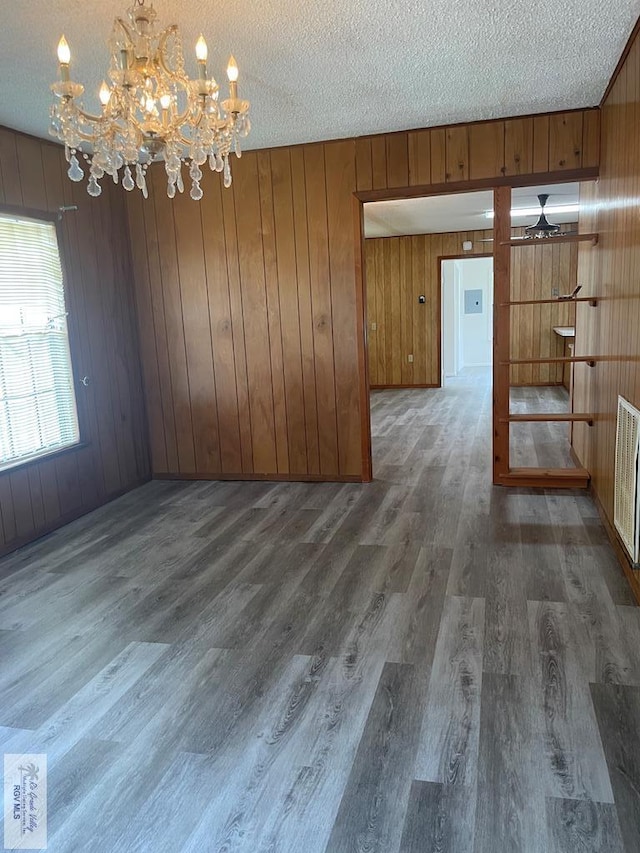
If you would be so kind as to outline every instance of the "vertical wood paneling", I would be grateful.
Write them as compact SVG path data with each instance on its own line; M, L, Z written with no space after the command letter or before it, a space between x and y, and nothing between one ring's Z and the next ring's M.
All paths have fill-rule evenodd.
M372 189L379 189L387 188L388 175L387 172L387 159L386 140L385 136L376 136L371 139L372 167Z
M353 366L358 360L358 338L359 330L355 289L353 285L353 271L355 263L353 234L343 225L353 216L353 195L355 180L354 143L350 141L325 144L328 233L328 244L330 267L333 335L335 363L335 383L339 472L343 476L358 476L361 472L361 446L362 442L358 383L353 381Z
M596 109L584 111L583 119L582 165L585 167L598 165L600 161L600 112Z
M292 475L303 475L307 473L307 459L304 392L301 349L300 326L292 199L291 159L288 149L274 149L271 156L277 264L283 350L283 361L287 410L287 423L290 470Z
M235 192L222 193L223 224L227 261L227 270L233 334L234 356L239 419L242 465L242 473L253 472L254 463L252 440L252 413L250 408L245 328L244 323L244 309L241 289L238 242L236 219Z
M574 393L576 402L597 414L594 426L590 428L575 424L573 436L575 451L591 473L593 486L609 520L613 525L615 443L617 397L621 395L640 408L640 280L638 276L638 262L640 258L640 220L637 215L640 191L640 40L637 36L601 109L600 179L596 185L589 185L581 195L581 228L594 228L600 235L597 247L582 245L578 257L578 277L584 289L581 294L602 297L596 309L580 304L576 321L578 336L576 342L578 354L608 355L612 360L597 363L593 369L577 364L574 372ZM586 115L583 133L585 144L584 156L591 159L597 149L596 135Z
M473 250L469 255L489 253L492 245L480 241L492 235L491 230L390 238L366 239L365 245L370 381L372 386L439 385L440 311L440 284L438 260L441 256L462 255L462 241L473 241ZM522 247L512 252L511 273L511 299L518 300L550 298L554 287L562 293L570 292L576 285L577 243L553 246ZM552 330L556 325L570 325L573 321L575 306L565 302L547 306L516 306L512 308L511 341L512 358L543 357L564 354L557 348L563 343ZM511 369L511 385L536 385L561 384L563 379L562 367L554 365L513 365ZM426 307L417 301L421 293L427 297ZM523 229L513 228L513 236L520 236ZM408 354L414 354L413 365L408 362ZM568 225L569 230L578 225Z
M533 173L552 171L549 159L549 115L537 116L533 118L533 155L532 159Z
M233 190L235 207L243 323L244 327L253 454L253 470L262 473L277 471L277 459L273 394L273 384L270 353L271 346L268 323L263 250L261 235L261 218L257 163L257 155L251 152L236 163Z
M408 136L409 180L409 185L413 186L418 185L427 185L431 183L431 135L430 131L423 130L410 132Z
M211 404L215 397L215 383L214 379L210 321L204 262L202 227L199 207L192 204L187 193L178 193L173 201L174 210L176 253L182 305L182 313L189 385L196 469L205 473L220 471L219 431L215 406ZM201 342L208 342L204 347Z
M356 154L357 188L358 191L373 189L372 166L372 161L371 140L367 136L356 139Z
M335 383L335 368L333 344L333 322L329 266L326 176L323 144L306 147L304 154L305 165L309 251L309 263L313 332L314 364L322 364L326 369L315 372L318 421L320 463L320 474L338 471L338 458Z
M408 136L407 133L394 133L387 136L386 156L387 164L387 185L389 188L404 187L409 186Z
M582 166L583 114L580 110L569 113L551 115L549 121L549 167L550 171L574 169Z
M385 267L390 278L407 282L404 291L394 293L380 285L367 295L364 307L359 289L359 210L352 193L502 177L504 173L532 173L535 147L539 171L549 167L549 122L546 116L543 133L534 137L534 119L517 119L412 131L248 153L239 161L233 158L233 189L223 190L219 176L204 169L204 198L198 203L185 196L168 201L162 165L151 167L152 200L142 203L142 235L132 215L131 241L143 240L142 263L135 262L141 334L155 473L205 476L358 478L366 473L366 397L362 389L364 348L360 327L363 311L369 315L369 371L372 384L387 383L387 370L395 383L435 384L438 380L437 299L428 301L425 313L435 312L431 323L419 323L414 310L419 294L440 286L424 252L405 240L393 256L378 250L365 254L366 277L382 282ZM460 236L437 236L431 252L459 251ZM387 316L399 316L400 336L396 336ZM372 312L378 312L378 329L371 331ZM130 214L139 204L127 193ZM157 359L152 369L145 362Z
M505 175L527 174L533 172L533 166L534 120L530 118L507 120L505 124Z
M311 475L320 475L319 437L318 426L318 405L316 393L316 366L315 362L310 278L309 237L307 222L307 208L304 155L302 147L291 150L291 160L293 195L294 227L296 250L296 273L298 284L298 305L302 356L307 458L307 473Z
M159 263L158 278L152 277L153 265L149 270L150 305L163 305L164 321L164 330L167 342L171 382L171 396L173 400L179 470L188 474L196 470L193 424L183 317L183 306L178 265L173 204L166 194L166 175L163 169L150 170L151 197L142 209L134 207L133 222L138 215L152 228L155 219L156 239L149 235L149 250L151 258L157 250ZM143 204L143 200L136 201L135 193L127 194L127 201L130 207L130 222L132 222L131 205ZM136 236L131 234L133 256L136 252ZM159 392L160 405L168 396L168 388L166 393ZM154 474L164 471L154 466ZM160 326L160 337L163 331ZM153 419L150 414L150 425ZM145 339L141 332L141 340Z
M505 122L495 122L479 123L471 126L469 130L469 139L470 157L469 176L471 180L492 177L503 173L505 165Z
M271 365L271 374L277 466L278 473L286 475L289 471L286 397L284 381L283 353L277 270L271 165L269 152L258 152L258 165L265 281L267 299L268 335Z
M242 454L234 354L234 331L231 313L220 182L217 175L212 175L209 170L205 170L202 185L209 198L209 203L201 208L209 313L211 328L220 443L221 473L237 473L242 471Z
M176 429L175 407L171 375L171 345L167 338L165 318L165 301L162 287L149 288L147 283L147 296L151 301L155 339L155 352L158 370L159 394L162 417L162 427L166 470L175 470L179 465L179 459ZM139 229L144 228L144 235L139 230L140 249L136 248L136 252L145 250L148 267L148 280L162 282L158 237L154 205L153 201L148 204L138 204L137 211L139 221L135 224ZM161 425L153 423L153 431L157 431ZM157 409L154 409L153 422L157 416Z
M446 181L456 182L469 180L469 135L470 131L469 127L462 125L457 125L446 130Z
M513 301L553 298L555 290L560 294L571 292L577 284L577 267L578 243L563 243L554 245L523 246L512 250L511 271L511 297ZM536 305L514 306L511 310L511 358L540 358L564 355L564 341L553 332L553 326L573 325L576 305L566 302L551 305ZM511 365L511 385L536 385L559 384L563 383L563 370L561 365L547 364ZM521 228L513 228L513 236L521 236L523 232ZM566 225L568 230L577 230L577 223Z
M442 129L435 129L430 133L431 139L431 181L434 185L443 183L447 180L446 139L446 131Z
M2 167L3 191L2 203L10 205L23 205L23 200L18 157L17 134L5 128L0 128L0 163ZM41 168L36 161L36 169ZM22 168L27 168L25 163Z
M82 188L68 181L62 148L0 128L0 202L54 213L63 204L77 204L80 210L65 214L59 233L64 265L70 341L83 446L53 457L0 473L0 554L37 537L149 478L149 463L138 350L133 308L133 275L130 262L127 226L113 188L106 185L101 199L91 199ZM91 384L86 388L78 381L87 374Z

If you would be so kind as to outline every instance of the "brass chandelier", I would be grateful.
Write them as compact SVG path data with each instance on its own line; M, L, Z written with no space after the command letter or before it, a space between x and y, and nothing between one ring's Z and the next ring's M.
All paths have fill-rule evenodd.
M139 189L147 197L146 173L151 161L164 160L167 177L167 195L171 198L184 190L182 167L187 163L191 184L190 197L195 200L202 199L201 168L207 161L212 170L223 173L224 187L231 186L230 154L241 157L241 141L250 131L249 102L237 97L238 66L232 56L228 62L229 98L219 102L219 86L207 71L207 46L202 34L195 45L198 77L192 80L186 73L179 30L176 24L161 30L156 26L157 11L143 0L136 0L127 13L128 23L119 17L115 19L109 44L111 59L106 80L102 82L99 93L101 112L98 116L85 111L80 100L85 88L70 78L70 48L63 35L58 46L60 80L50 86L55 96L51 112L51 134L64 143L70 180L81 181L85 176L79 158L85 160L89 170L87 190L92 197L101 195L100 180L107 174L117 183L122 169L122 185L127 190Z

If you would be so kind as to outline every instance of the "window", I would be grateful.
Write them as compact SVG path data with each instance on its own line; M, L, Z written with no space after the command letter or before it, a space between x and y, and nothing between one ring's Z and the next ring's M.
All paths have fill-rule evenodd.
M0 470L80 442L73 377L69 348L62 272L55 225L51 222L0 212Z

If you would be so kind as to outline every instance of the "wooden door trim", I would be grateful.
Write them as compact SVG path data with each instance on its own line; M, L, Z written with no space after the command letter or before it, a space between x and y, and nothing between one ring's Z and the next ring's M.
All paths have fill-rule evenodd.
M456 194L493 189L500 187L522 187L594 180L599 177L599 166L592 166L560 171L510 175L506 176L468 180L445 183L356 191L355 196L364 203L387 200L394 200Z
M367 304L366 277L364 267L364 208L355 193L352 198L352 203L355 239L355 261L356 295L358 370L360 378L359 394L361 418L361 446L362 482L371 482L373 478L370 401Z

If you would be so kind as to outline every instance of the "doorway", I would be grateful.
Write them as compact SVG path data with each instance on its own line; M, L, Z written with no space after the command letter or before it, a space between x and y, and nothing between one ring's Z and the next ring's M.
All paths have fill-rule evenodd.
M442 319L441 324L442 384L464 372L468 374L474 372L490 381L490 371L492 364L493 338L493 257L466 257L443 259L441 263L441 293Z

